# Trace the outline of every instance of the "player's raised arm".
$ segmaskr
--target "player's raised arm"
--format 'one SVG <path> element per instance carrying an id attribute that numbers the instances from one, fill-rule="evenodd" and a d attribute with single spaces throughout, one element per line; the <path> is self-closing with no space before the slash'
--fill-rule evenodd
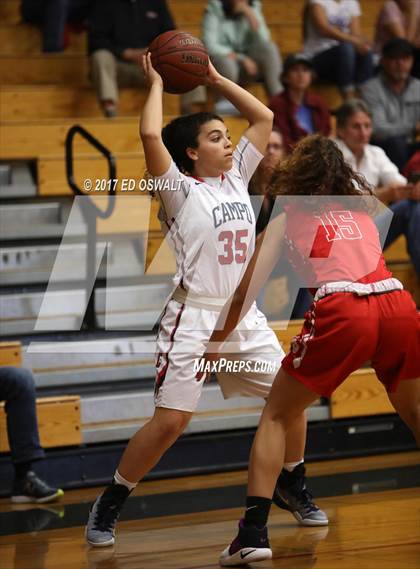
<path id="1" fill-rule="evenodd" d="M 269 137 L 272 129 L 273 121 L 273 112 L 254 96 L 238 85 L 219 74 L 210 61 L 208 75 L 208 83 L 230 101 L 251 124 L 244 134 L 261 153 L 265 152 Z"/>
<path id="2" fill-rule="evenodd" d="M 163 142 L 161 133 L 163 124 L 163 107 L 162 103 L 163 85 L 162 78 L 154 69 L 151 62 L 151 54 L 149 53 L 142 58 L 143 71 L 149 84 L 149 92 L 140 119 L 140 136 L 143 144 L 147 169 L 151 176 L 160 176 L 168 171 L 171 163 L 171 157 Z"/>

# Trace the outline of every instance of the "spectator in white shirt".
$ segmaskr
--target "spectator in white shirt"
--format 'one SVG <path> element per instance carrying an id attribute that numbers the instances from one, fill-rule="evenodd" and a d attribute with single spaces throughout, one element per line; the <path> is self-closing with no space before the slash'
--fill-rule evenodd
<path id="1" fill-rule="evenodd" d="M 376 196 L 391 209 L 394 215 L 384 246 L 385 249 L 402 234 L 407 238 L 407 249 L 417 272 L 420 278 L 420 182 L 409 184 L 406 178 L 400 174 L 397 167 L 390 160 L 380 147 L 369 144 L 372 133 L 371 111 L 363 100 L 354 99 L 345 102 L 336 112 L 337 122 L 337 136 L 336 143 L 343 153 L 345 159 L 353 168 L 357 172 L 362 174 L 373 188 Z"/>
<path id="2" fill-rule="evenodd" d="M 311 59 L 315 72 L 320 79 L 335 82 L 340 89 L 344 98 L 354 98 L 356 88 L 372 77 L 373 73 L 373 59 L 371 45 L 362 35 L 360 24 L 361 9 L 358 0 L 307 0 L 304 12 L 304 54 Z"/>

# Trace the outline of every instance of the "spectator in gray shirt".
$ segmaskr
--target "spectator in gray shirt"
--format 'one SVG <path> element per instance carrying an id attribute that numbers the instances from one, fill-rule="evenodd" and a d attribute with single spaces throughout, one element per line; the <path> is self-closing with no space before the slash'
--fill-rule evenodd
<path id="1" fill-rule="evenodd" d="M 385 44 L 383 49 L 379 75 L 366 83 L 362 88 L 362 96 L 368 104 L 372 112 L 373 126 L 373 143 L 383 148 L 391 160 L 401 170 L 419 145 L 417 141 L 420 135 L 420 81 L 410 75 L 413 64 L 413 47 L 407 40 L 400 38 L 394 38 Z"/>

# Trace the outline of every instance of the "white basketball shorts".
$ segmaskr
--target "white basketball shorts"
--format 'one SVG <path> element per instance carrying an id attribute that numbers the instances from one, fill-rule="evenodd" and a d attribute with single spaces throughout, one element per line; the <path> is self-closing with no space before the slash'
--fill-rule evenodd
<path id="1" fill-rule="evenodd" d="M 210 336 L 217 322 L 219 311 L 189 306 L 172 299 L 167 304 L 162 317 L 157 338 L 156 363 L 155 405 L 161 407 L 194 412 L 198 403 L 205 378 L 197 379 L 197 366 L 205 350 Z M 239 395 L 266 398 L 270 390 L 284 354 L 275 334 L 269 326 L 265 317 L 254 303 L 248 313 L 228 338 L 229 346 L 229 354 L 221 353 L 221 359 L 227 363 L 217 371 L 217 378 L 225 398 Z"/>

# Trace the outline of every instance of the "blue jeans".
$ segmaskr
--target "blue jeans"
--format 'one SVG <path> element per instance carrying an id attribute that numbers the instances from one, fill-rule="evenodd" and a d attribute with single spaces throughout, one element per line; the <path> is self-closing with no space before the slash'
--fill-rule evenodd
<path id="1" fill-rule="evenodd" d="M 66 22 L 81 22 L 85 20 L 88 14 L 88 10 L 89 0 L 23 0 L 21 6 L 22 19 L 27 22 L 36 24 L 42 26 L 43 44 L 43 52 L 54 52 L 63 50 L 64 36 L 64 31 Z"/>
<path id="2" fill-rule="evenodd" d="M 7 417 L 7 431 L 12 461 L 16 463 L 28 462 L 39 459 L 44 458 L 45 454 L 40 444 L 37 424 L 35 383 L 31 372 L 25 369 L 5 366 L 0 368 L 0 400 L 6 400 L 5 409 Z"/>
<path id="3" fill-rule="evenodd" d="M 407 244 L 407 249 L 417 274 L 420 279 L 420 202 L 409 200 L 402 200 L 393 204 L 389 208 L 394 213 L 391 223 L 384 245 L 384 249 L 391 245 L 400 235 L 405 235 Z"/>
<path id="4" fill-rule="evenodd" d="M 372 77 L 374 73 L 374 67 L 372 54 L 360 55 L 352 44 L 347 42 L 340 42 L 339 44 L 314 56 L 312 62 L 315 71 L 319 79 L 333 82 L 343 91 L 347 90 L 363 83 Z"/>

